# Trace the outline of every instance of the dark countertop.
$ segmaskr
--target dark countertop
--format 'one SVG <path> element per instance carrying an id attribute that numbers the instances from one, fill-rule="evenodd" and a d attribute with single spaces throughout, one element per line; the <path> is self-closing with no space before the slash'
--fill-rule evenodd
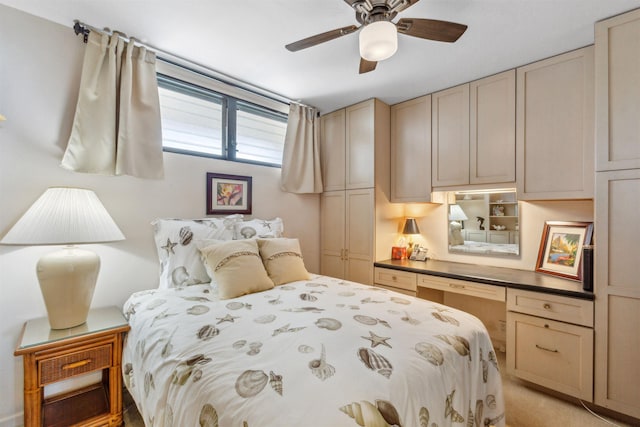
<path id="1" fill-rule="evenodd" d="M 594 300 L 594 293 L 583 290 L 581 282 L 525 270 L 443 261 L 429 259 L 425 262 L 406 260 L 387 260 L 375 262 L 374 266 L 379 267 L 450 278 L 506 287 L 560 295 L 590 300 Z"/>

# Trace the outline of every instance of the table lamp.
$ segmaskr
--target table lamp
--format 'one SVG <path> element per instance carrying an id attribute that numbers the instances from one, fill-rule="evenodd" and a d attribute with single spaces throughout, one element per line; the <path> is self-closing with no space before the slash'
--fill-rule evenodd
<path id="1" fill-rule="evenodd" d="M 124 236 L 93 191 L 87 189 L 54 187 L 46 190 L 9 231 L 0 242 L 6 245 L 67 245 L 63 249 L 42 256 L 37 264 L 37 274 L 47 311 L 51 329 L 65 329 L 83 324 L 86 320 L 91 303 L 100 266 L 100 259 L 94 252 L 78 248 L 74 244 L 100 243 L 124 240 Z"/>
<path id="2" fill-rule="evenodd" d="M 416 220 L 413 218 L 407 218 L 404 225 L 402 233 L 403 235 L 407 235 L 409 236 L 407 256 L 410 256 L 413 248 L 413 243 L 410 236 L 420 234 L 420 232 Z"/>
<path id="3" fill-rule="evenodd" d="M 464 245 L 464 239 L 461 233 L 462 225 L 461 221 L 467 220 L 468 218 L 460 206 L 456 204 L 450 206 L 449 220 L 450 222 L 449 227 L 450 233 L 449 237 L 450 245 L 454 246 L 457 245 Z"/>

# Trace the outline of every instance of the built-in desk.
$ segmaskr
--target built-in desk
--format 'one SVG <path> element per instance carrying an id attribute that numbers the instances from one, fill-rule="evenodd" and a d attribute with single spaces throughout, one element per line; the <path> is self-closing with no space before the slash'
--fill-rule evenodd
<path id="1" fill-rule="evenodd" d="M 429 259 L 425 262 L 406 260 L 389 260 L 374 262 L 375 267 L 416 273 L 485 284 L 559 295 L 590 300 L 594 300 L 594 294 L 583 290 L 581 282 L 529 271 L 507 268 L 434 260 Z"/>
<path id="2" fill-rule="evenodd" d="M 593 332 L 594 294 L 583 290 L 581 282 L 524 270 L 431 260 L 425 262 L 406 260 L 388 260 L 375 262 L 375 285 L 410 294 L 450 306 L 473 314 L 483 321 L 496 348 L 507 353 L 507 369 L 508 373 L 537 384 L 588 401 L 592 401 L 593 377 Z"/>

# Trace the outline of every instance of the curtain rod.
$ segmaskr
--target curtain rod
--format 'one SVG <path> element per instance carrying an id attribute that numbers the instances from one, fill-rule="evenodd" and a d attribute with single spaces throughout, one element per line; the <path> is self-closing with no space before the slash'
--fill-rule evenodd
<path id="1" fill-rule="evenodd" d="M 120 32 L 112 31 L 107 28 L 102 30 L 82 22 L 78 20 L 74 20 L 73 29 L 76 35 L 83 34 L 83 42 L 87 44 L 89 33 L 92 31 L 102 34 L 113 35 L 115 34 L 126 42 L 132 41 L 154 52 L 159 60 L 198 72 L 226 84 L 243 89 L 268 98 L 287 104 L 297 104 L 312 108 L 312 107 L 297 100 L 292 100 L 269 90 L 254 85 L 227 75 L 169 52 L 160 49 L 146 43 L 141 42 Z M 205 73 L 192 68 L 196 67 L 201 70 L 205 70 Z"/>

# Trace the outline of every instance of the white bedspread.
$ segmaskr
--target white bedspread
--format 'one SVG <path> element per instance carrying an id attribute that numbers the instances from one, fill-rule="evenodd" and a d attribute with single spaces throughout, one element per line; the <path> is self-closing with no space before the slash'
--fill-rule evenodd
<path id="1" fill-rule="evenodd" d="M 322 276 L 314 276 L 312 280 L 295 282 L 266 291 L 228 300 L 217 300 L 215 286 L 196 285 L 183 288 L 137 292 L 125 303 L 124 311 L 131 325 L 123 355 L 123 370 L 126 384 L 148 426 L 294 427 L 381 426 L 427 427 L 504 425 L 504 410 L 500 375 L 491 342 L 482 323 L 472 315 L 441 305 L 390 291 Z"/>

